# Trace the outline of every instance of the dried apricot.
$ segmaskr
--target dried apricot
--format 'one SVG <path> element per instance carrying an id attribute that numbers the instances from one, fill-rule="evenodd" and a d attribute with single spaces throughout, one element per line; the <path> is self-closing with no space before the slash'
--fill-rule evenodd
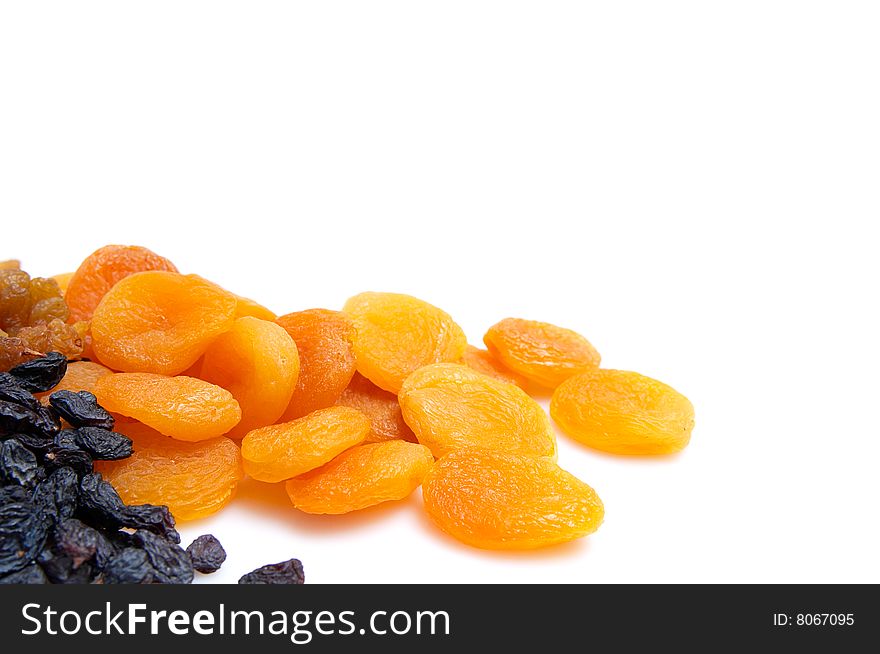
<path id="1" fill-rule="evenodd" d="M 666 384 L 634 372 L 606 369 L 598 369 L 572 377 L 561 384 L 551 398 L 550 411 L 553 419 L 567 435 L 593 448 L 617 454 L 665 454 L 680 451 L 688 444 L 694 424 L 694 408 L 688 399 Z"/>
<path id="2" fill-rule="evenodd" d="M 57 283 L 62 295 L 66 294 L 67 289 L 72 278 L 74 274 L 72 271 L 68 273 L 62 273 L 54 275 L 51 278 Z"/>
<path id="3" fill-rule="evenodd" d="M 471 448 L 452 451 L 438 461 L 424 479 L 422 491 L 426 513 L 440 529 L 462 542 L 475 547 L 489 549 L 532 549 L 569 541 L 593 533 L 600 525 L 604 516 L 603 504 L 592 488 L 548 459 L 490 450 Z"/>
<path id="4" fill-rule="evenodd" d="M 528 384 L 527 380 L 522 376 L 508 369 L 489 352 L 467 344 L 465 352 L 462 358 L 462 363 L 474 370 L 504 382 L 515 384 L 521 388 L 526 388 Z"/>
<path id="5" fill-rule="evenodd" d="M 248 316 L 271 322 L 276 320 L 276 314 L 267 308 L 251 299 L 241 296 L 235 295 L 236 301 L 235 318 L 239 318 Z"/>
<path id="6" fill-rule="evenodd" d="M 509 369 L 544 387 L 553 388 L 572 375 L 598 367 L 601 359 L 599 354 L 586 338 L 571 330 L 542 322 L 512 318 L 507 318 L 492 326 L 483 337 L 490 353 Z"/>
<path id="7" fill-rule="evenodd" d="M 236 303 L 235 296 L 196 275 L 183 275 L 172 272 L 151 271 L 132 274 L 120 281 L 108 291 L 95 310 L 91 324 L 94 352 L 104 365 L 125 372 L 149 372 L 167 375 L 179 374 L 194 364 L 214 339 L 232 327 Z"/>
<path id="8" fill-rule="evenodd" d="M 283 315 L 276 320 L 277 324 L 284 328 L 296 343 L 300 358 L 300 373 L 296 388 L 282 420 L 289 421 L 306 415 L 316 410 L 332 406 L 349 383 L 355 370 L 355 360 L 353 341 L 355 333 L 354 326 L 350 319 L 340 312 L 323 309 L 313 309 Z"/>
<path id="9" fill-rule="evenodd" d="M 87 361 L 69 362 L 65 375 L 61 381 L 53 388 L 49 392 L 38 394 L 40 398 L 45 397 L 57 391 L 66 390 L 75 392 L 82 391 L 87 391 L 94 394 L 97 380 L 102 377 L 109 374 L 113 374 L 113 371 L 98 363 Z"/>
<path id="10" fill-rule="evenodd" d="M 227 435 L 232 438 L 241 438 L 250 430 L 273 423 L 279 418 L 287 407 L 296 385 L 300 367 L 296 344 L 284 329 L 272 322 L 246 316 L 236 320 L 230 330 L 217 338 L 209 347 L 203 357 L 198 377 L 230 391 L 240 405 L 242 415 L 241 420 Z"/>
<path id="11" fill-rule="evenodd" d="M 356 332 L 354 344 L 358 372 L 386 391 L 397 393 L 408 375 L 422 366 L 434 363 L 459 361 L 464 353 L 467 342 L 462 330 L 447 313 L 428 303 L 408 295 L 389 293 L 366 292 L 352 297 L 345 303 L 344 310 L 354 321 Z"/>
<path id="12" fill-rule="evenodd" d="M 103 296 L 118 282 L 132 273 L 154 270 L 177 272 L 177 268 L 168 260 L 143 247 L 137 246 L 108 245 L 100 248 L 87 257 L 73 274 L 68 284 L 65 299 L 70 309 L 70 319 L 74 321 L 90 319 Z"/>
<path id="13" fill-rule="evenodd" d="M 238 403 L 229 391 L 203 380 L 185 376 L 171 377 L 148 373 L 117 373 L 100 377 L 95 384 L 95 393 L 99 402 L 106 410 L 134 418 L 165 435 L 184 441 L 199 441 L 217 437 L 230 431 L 241 419 L 241 411 Z"/>
<path id="14" fill-rule="evenodd" d="M 125 460 L 109 462 L 96 462 L 95 467 L 114 487 L 127 504 L 145 504 L 166 505 L 177 520 L 193 520 L 215 513 L 231 500 L 243 475 L 239 446 L 227 438 L 219 437 L 193 443 L 184 442 L 167 437 L 141 423 L 134 422 L 119 424 L 116 429 L 133 440 L 134 454 Z"/>
<path id="15" fill-rule="evenodd" d="M 555 436 L 549 419 L 541 406 L 518 387 L 481 374 L 463 365 L 440 363 L 422 367 L 407 378 L 400 392 L 399 399 L 405 421 L 412 429 L 421 443 L 429 447 L 435 456 L 441 456 L 453 449 L 470 446 L 504 450 L 513 453 L 553 457 L 557 454 Z"/>
<path id="16" fill-rule="evenodd" d="M 262 427 L 249 432 L 242 441 L 242 455 L 244 459 L 244 469 L 251 477 L 260 481 L 273 482 L 283 481 L 323 465 L 348 448 L 363 441 L 370 429 L 369 419 L 357 410 L 346 407 L 332 407 L 316 411 L 295 421 Z"/>
<path id="17" fill-rule="evenodd" d="M 361 445 L 347 450 L 322 467 L 287 481 L 285 487 L 293 505 L 301 511 L 314 514 L 342 514 L 372 506 L 387 501 L 404 499 L 418 486 L 433 464 L 433 458 L 429 449 L 421 445 L 398 440 Z"/>
<path id="18" fill-rule="evenodd" d="M 350 383 L 336 402 L 337 406 L 347 406 L 363 412 L 371 420 L 371 430 L 364 442 L 379 442 L 399 439 L 416 442 L 416 437 L 404 420 L 397 396 L 380 388 L 358 373 L 355 373 Z"/>

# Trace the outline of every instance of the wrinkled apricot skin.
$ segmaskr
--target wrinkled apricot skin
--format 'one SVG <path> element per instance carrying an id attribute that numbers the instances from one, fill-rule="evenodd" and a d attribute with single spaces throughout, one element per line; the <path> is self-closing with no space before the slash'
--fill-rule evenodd
<path id="1" fill-rule="evenodd" d="M 603 504 L 593 489 L 548 459 L 473 448 L 453 451 L 437 461 L 423 481 L 422 493 L 427 514 L 440 529 L 460 541 L 473 547 L 496 550 L 522 550 L 549 546 L 580 538 L 596 531 L 605 517 Z"/>
<path id="2" fill-rule="evenodd" d="M 236 303 L 233 295 L 198 276 L 154 271 L 132 274 L 118 282 L 103 298 L 94 313 L 91 325 L 93 351 L 104 365 L 123 372 L 147 372 L 174 376 L 186 370 L 196 362 L 215 338 L 232 328 Z"/>
<path id="3" fill-rule="evenodd" d="M 433 464 L 433 458 L 428 447 L 398 440 L 384 442 L 361 445 L 347 450 L 322 467 L 287 481 L 285 487 L 293 505 L 301 511 L 312 514 L 342 514 L 362 509 L 388 501 L 404 499 L 418 486 Z"/>
<path id="4" fill-rule="evenodd" d="M 463 331 L 446 312 L 428 303 L 408 295 L 389 293 L 365 292 L 350 298 L 345 304 L 343 311 L 353 319 L 356 330 L 354 345 L 358 372 L 386 391 L 397 393 L 406 378 L 416 369 L 432 363 L 461 361 L 467 344 Z"/>
<path id="5" fill-rule="evenodd" d="M 407 378 L 400 392 L 399 399 L 404 419 L 416 435 L 420 443 L 429 447 L 435 456 L 440 457 L 452 450 L 464 447 L 481 447 L 534 456 L 556 457 L 555 435 L 549 419 L 541 406 L 517 386 L 486 376 L 463 365 L 442 363 L 422 367 Z"/>
<path id="6" fill-rule="evenodd" d="M 362 442 L 371 429 L 369 419 L 359 411 L 346 407 L 329 407 L 312 413 L 295 421 L 262 427 L 249 432 L 242 441 L 242 453 L 245 471 L 255 480 L 267 482 L 280 482 L 312 470 L 326 463 L 345 450 Z"/>
<path id="7" fill-rule="evenodd" d="M 596 449 L 615 454 L 636 455 L 654 455 L 674 453 L 687 446 L 694 426 L 694 408 L 688 399 L 666 384 L 634 372 L 605 369 L 599 369 L 572 377 L 558 387 L 551 398 L 550 411 L 552 417 L 565 434 L 578 441 Z"/>
<path id="8" fill-rule="evenodd" d="M 297 382 L 300 366 L 296 344 L 286 331 L 274 323 L 247 316 L 236 320 L 229 331 L 219 336 L 208 348 L 203 357 L 197 376 L 230 391 L 239 404 L 242 412 L 241 420 L 227 435 L 231 438 L 241 438 L 250 430 L 271 424 L 279 418 L 287 407 Z"/>
<path id="9" fill-rule="evenodd" d="M 143 423 L 164 435 L 184 441 L 201 441 L 221 436 L 233 428 L 241 420 L 241 411 L 238 403 L 229 391 L 203 380 L 185 376 L 171 377 L 146 373 L 118 373 L 101 377 L 95 382 L 95 394 L 100 404 L 109 411 L 122 414 Z"/>
<path id="10" fill-rule="evenodd" d="M 467 344 L 465 352 L 462 358 L 462 363 L 467 366 L 476 371 L 505 382 L 514 384 L 524 389 L 528 387 L 528 381 L 522 376 L 508 369 L 489 352 Z"/>
<path id="11" fill-rule="evenodd" d="M 380 388 L 358 373 L 355 373 L 350 383 L 336 402 L 337 406 L 347 406 L 363 412 L 371 421 L 371 430 L 365 441 L 367 443 L 401 439 L 413 442 L 417 442 L 415 435 L 404 420 L 397 396 Z"/>
<path id="12" fill-rule="evenodd" d="M 169 438 L 140 423 L 133 422 L 118 425 L 117 430 L 132 439 L 134 452 L 131 457 L 118 461 L 95 462 L 96 470 L 114 486 L 126 504 L 152 504 L 168 506 L 177 521 L 184 521 L 206 517 L 220 510 L 234 497 L 239 482 L 243 477 L 240 451 L 237 445 L 227 438 L 221 437 L 190 443 Z"/>
<path id="13" fill-rule="evenodd" d="M 490 353 L 506 367 L 540 386 L 553 389 L 566 379 L 576 374 L 597 368 L 602 360 L 599 354 L 586 338 L 571 330 L 542 322 L 512 318 L 507 318 L 492 326 L 484 336 L 484 341 Z"/>
<path id="14" fill-rule="evenodd" d="M 143 247 L 137 246 L 108 245 L 97 250 L 85 259 L 69 280 L 65 294 L 65 300 L 70 308 L 70 322 L 90 319 L 103 296 L 120 280 L 133 273 L 154 270 L 177 272 L 177 268 L 168 260 Z"/>
<path id="15" fill-rule="evenodd" d="M 252 317 L 271 322 L 276 320 L 276 314 L 264 306 L 249 298 L 241 296 L 235 295 L 236 301 L 236 309 L 234 315 L 236 319 L 243 317 Z"/>
<path id="16" fill-rule="evenodd" d="M 282 315 L 275 321 L 295 340 L 300 356 L 300 373 L 295 390 L 288 406 L 281 419 L 287 421 L 302 417 L 316 410 L 332 406 L 340 396 L 352 378 L 356 364 L 353 344 L 355 329 L 351 320 L 340 312 L 323 309 L 312 309 Z"/>

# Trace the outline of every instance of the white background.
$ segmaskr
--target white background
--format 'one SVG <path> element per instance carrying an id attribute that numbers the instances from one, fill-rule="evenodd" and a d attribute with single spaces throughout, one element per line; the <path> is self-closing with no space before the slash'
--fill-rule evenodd
<path id="1" fill-rule="evenodd" d="M 698 415 L 691 446 L 678 457 L 637 461 L 595 453 L 560 436 L 560 463 L 598 489 L 608 512 L 600 531 L 584 541 L 536 553 L 498 554 L 469 549 L 441 535 L 422 516 L 420 498 L 340 518 L 299 515 L 279 493 L 267 504 L 252 485 L 221 515 L 182 527 L 185 542 L 201 532 L 215 532 L 230 554 L 215 581 L 231 581 L 260 564 L 299 556 L 311 582 L 880 582 L 878 559 L 878 277 L 876 225 L 880 211 L 880 10 L 875 2 L 322 2 L 174 2 L 4 2 L 0 15 L 0 256 L 22 258 L 26 269 L 42 276 L 72 270 L 89 252 L 106 243 L 139 243 L 280 313 L 317 306 L 339 308 L 347 297 L 363 290 L 400 291 L 419 296 L 453 313 L 476 345 L 489 324 L 509 315 L 549 321 L 581 331 L 599 348 L 606 366 L 635 370 L 666 381 L 690 397 Z"/>

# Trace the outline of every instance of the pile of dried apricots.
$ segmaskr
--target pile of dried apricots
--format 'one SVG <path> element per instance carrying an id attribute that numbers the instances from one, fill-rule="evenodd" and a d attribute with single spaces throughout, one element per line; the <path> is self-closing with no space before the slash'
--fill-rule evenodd
<path id="1" fill-rule="evenodd" d="M 604 506 L 592 488 L 557 465 L 556 436 L 550 417 L 566 435 L 590 447 L 615 454 L 652 455 L 676 452 L 687 446 L 695 420 L 692 403 L 669 386 L 638 373 L 600 368 L 600 355 L 587 339 L 571 330 L 532 320 L 505 318 L 487 330 L 484 350 L 469 345 L 461 328 L 445 311 L 412 296 L 368 291 L 348 299 L 341 311 L 314 309 L 278 316 L 254 301 L 236 295 L 197 275 L 180 273 L 173 263 L 143 247 L 108 245 L 88 256 L 76 272 L 52 278 L 70 311 L 55 309 L 52 319 L 74 327 L 82 353 L 55 390 L 90 391 L 117 419 L 116 429 L 132 439 L 135 453 L 128 460 L 101 462 L 98 469 L 128 503 L 166 504 L 179 521 L 214 514 L 231 500 L 244 474 L 260 482 L 283 484 L 295 508 L 312 514 L 340 514 L 407 497 L 421 484 L 426 513 L 440 529 L 466 544 L 487 549 L 528 549 L 565 542 L 594 532 L 603 520 Z M 552 392 L 549 417 L 532 395 Z"/>

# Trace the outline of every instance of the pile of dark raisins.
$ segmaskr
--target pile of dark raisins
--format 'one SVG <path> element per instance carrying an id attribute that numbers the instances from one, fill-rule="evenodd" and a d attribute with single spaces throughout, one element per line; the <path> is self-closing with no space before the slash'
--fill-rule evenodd
<path id="1" fill-rule="evenodd" d="M 95 396 L 87 392 L 58 391 L 50 395 L 48 407 L 41 404 L 33 394 L 47 392 L 58 384 L 68 368 L 65 356 L 51 352 L 0 374 L 0 583 L 191 583 L 195 570 L 205 573 L 217 571 L 227 556 L 217 539 L 209 535 L 199 537 L 184 551 L 172 515 L 166 506 L 125 505 L 113 487 L 92 469 L 94 460 L 118 460 L 132 455 L 132 441 L 113 430 L 115 420 L 97 403 Z M 294 559 L 264 567 L 242 577 L 239 583 L 303 583 L 302 565 Z M 62 428 L 61 418 L 71 427 Z"/>

